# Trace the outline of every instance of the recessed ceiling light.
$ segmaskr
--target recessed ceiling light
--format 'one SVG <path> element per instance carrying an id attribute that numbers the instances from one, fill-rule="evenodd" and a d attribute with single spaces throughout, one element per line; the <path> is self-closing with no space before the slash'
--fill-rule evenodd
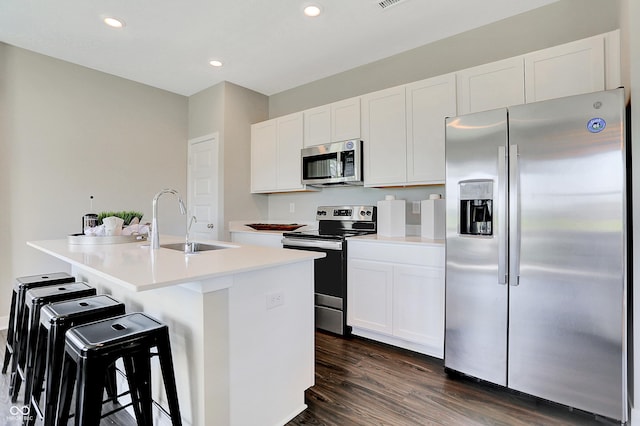
<path id="1" fill-rule="evenodd" d="M 107 17 L 103 19 L 103 22 L 107 25 L 114 28 L 123 28 L 125 25 L 124 21 L 111 17 Z"/>
<path id="2" fill-rule="evenodd" d="M 303 11 L 306 16 L 311 17 L 316 17 L 320 15 L 322 11 L 320 6 L 315 4 L 311 4 L 304 7 Z"/>
<path id="3" fill-rule="evenodd" d="M 212 60 L 208 63 L 212 66 L 215 67 L 222 67 L 222 62 L 217 60 Z"/>

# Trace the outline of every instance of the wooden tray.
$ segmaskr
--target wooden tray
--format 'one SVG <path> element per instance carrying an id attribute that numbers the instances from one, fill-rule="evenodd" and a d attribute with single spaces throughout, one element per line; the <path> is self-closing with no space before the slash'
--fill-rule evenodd
<path id="1" fill-rule="evenodd" d="M 246 224 L 246 225 L 256 230 L 281 231 L 293 231 L 305 225 L 301 224 L 272 224 L 258 223 Z"/>

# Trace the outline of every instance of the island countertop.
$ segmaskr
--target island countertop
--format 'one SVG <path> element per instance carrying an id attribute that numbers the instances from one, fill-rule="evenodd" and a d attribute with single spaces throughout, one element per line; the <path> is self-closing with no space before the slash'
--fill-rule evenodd
<path id="1" fill-rule="evenodd" d="M 217 425 L 240 426 L 250 425 L 283 426 L 306 408 L 304 391 L 314 385 L 314 260 L 323 257 L 322 253 L 213 241 L 197 241 L 230 248 L 188 254 L 167 248 L 151 249 L 146 241 L 117 244 L 71 244 L 65 239 L 27 242 L 29 246 L 68 263 L 75 278 L 92 286 L 101 294 L 107 294 L 124 303 L 128 312 L 143 312 L 168 325 L 182 422 L 186 426 L 202 426 Z M 154 386 L 152 398 L 167 409 L 161 386 Z M 184 238 L 160 236 L 161 244 L 184 243 Z M 156 371 L 152 380 L 156 383 L 162 383 L 160 372 Z M 154 415 L 164 416 L 162 410 L 155 410 Z"/>
<path id="2" fill-rule="evenodd" d="M 284 265 L 324 257 L 324 253 L 245 245 L 234 243 L 214 241 L 198 241 L 228 247 L 224 249 L 207 251 L 187 255 L 180 251 L 164 248 L 152 250 L 148 241 L 117 244 L 98 244 L 94 245 L 70 244 L 67 239 L 58 239 L 26 242 L 32 247 L 82 269 L 87 269 L 96 274 L 119 284 L 131 291 L 144 291 L 188 282 L 192 282 L 260 269 L 271 266 Z M 183 238 L 168 236 L 161 236 L 161 244 L 185 242 Z"/>

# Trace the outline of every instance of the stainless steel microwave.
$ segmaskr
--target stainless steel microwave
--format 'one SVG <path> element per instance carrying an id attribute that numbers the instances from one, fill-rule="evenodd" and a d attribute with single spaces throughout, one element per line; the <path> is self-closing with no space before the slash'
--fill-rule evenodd
<path id="1" fill-rule="evenodd" d="M 314 146 L 302 149 L 301 153 L 302 169 L 302 183 L 315 186 L 344 185 L 363 185 L 362 162 L 362 141 L 358 140 L 347 140 L 349 141 L 338 142 Z"/>

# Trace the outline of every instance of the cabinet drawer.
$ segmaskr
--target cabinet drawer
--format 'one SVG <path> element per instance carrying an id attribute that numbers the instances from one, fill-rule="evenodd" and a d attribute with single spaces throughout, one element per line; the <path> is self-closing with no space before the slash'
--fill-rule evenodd
<path id="1" fill-rule="evenodd" d="M 445 251 L 444 247 L 413 244 L 390 243 L 378 242 L 369 242 L 353 240 L 348 240 L 348 247 L 347 251 L 349 259 L 355 258 L 386 262 L 443 268 L 445 265 Z"/>

